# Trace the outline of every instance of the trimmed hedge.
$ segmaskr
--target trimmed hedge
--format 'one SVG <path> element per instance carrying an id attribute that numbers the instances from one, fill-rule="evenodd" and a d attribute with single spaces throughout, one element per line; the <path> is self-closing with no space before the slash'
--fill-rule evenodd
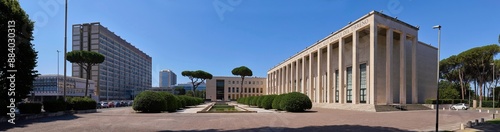
<path id="1" fill-rule="evenodd" d="M 92 99 L 87 97 L 72 97 L 67 99 L 68 104 L 72 110 L 83 110 L 96 109 L 96 106 L 97 102 Z"/>
<path id="2" fill-rule="evenodd" d="M 176 111 L 179 107 L 179 105 L 177 103 L 180 101 L 175 97 L 176 96 L 168 92 L 159 92 L 164 99 L 166 100 L 166 104 L 167 106 L 165 110 L 165 111 L 172 112 L 176 112 Z"/>
<path id="3" fill-rule="evenodd" d="M 454 99 L 440 99 L 439 102 L 439 104 L 450 104 L 463 103 L 467 103 L 467 104 L 469 103 L 468 100 Z M 427 99 L 426 101 L 425 99 L 425 104 L 436 104 L 436 100 L 434 99 Z"/>
<path id="4" fill-rule="evenodd" d="M 53 112 L 64 111 L 68 109 L 69 108 L 68 106 L 68 102 L 67 104 L 64 100 L 60 99 L 58 100 L 44 101 L 43 103 L 43 107 L 46 112 Z"/>
<path id="5" fill-rule="evenodd" d="M 133 107 L 134 110 L 143 112 L 152 113 L 158 113 L 167 109 L 167 104 L 166 100 L 162 97 L 160 93 L 151 91 L 143 91 L 135 97 Z"/>
<path id="6" fill-rule="evenodd" d="M 280 101 L 281 103 L 282 97 L 283 99 L 286 94 L 280 94 L 282 95 L 278 95 L 278 96 L 274 98 L 272 105 L 272 109 L 282 110 L 280 106 Z"/>
<path id="7" fill-rule="evenodd" d="M 43 104 L 37 103 L 23 103 L 18 105 L 19 112 L 22 114 L 36 114 L 41 113 L 42 105 Z"/>
<path id="8" fill-rule="evenodd" d="M 280 108 L 289 112 L 301 112 L 306 110 L 307 109 L 311 109 L 312 107 L 312 103 L 308 96 L 304 94 L 297 92 L 291 92 L 282 97 L 280 103 Z"/>
<path id="9" fill-rule="evenodd" d="M 256 106 L 258 106 L 259 108 L 263 108 L 262 107 L 261 103 L 266 96 L 259 96 L 257 97 Z"/>
<path id="10" fill-rule="evenodd" d="M 264 96 L 261 102 L 259 103 L 261 103 L 260 106 L 261 107 L 265 109 L 270 109 L 272 108 L 272 104 L 275 97 L 276 99 L 277 95 L 267 95 L 265 96 Z"/>

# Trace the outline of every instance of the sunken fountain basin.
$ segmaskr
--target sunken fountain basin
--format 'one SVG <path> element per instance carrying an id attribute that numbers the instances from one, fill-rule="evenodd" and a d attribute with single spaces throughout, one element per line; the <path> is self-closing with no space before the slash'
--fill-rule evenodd
<path id="1" fill-rule="evenodd" d="M 237 105 L 229 105 L 225 102 L 213 102 L 207 107 L 200 111 L 197 111 L 197 113 L 257 113 L 257 111 L 250 111 L 241 107 L 240 107 Z"/>

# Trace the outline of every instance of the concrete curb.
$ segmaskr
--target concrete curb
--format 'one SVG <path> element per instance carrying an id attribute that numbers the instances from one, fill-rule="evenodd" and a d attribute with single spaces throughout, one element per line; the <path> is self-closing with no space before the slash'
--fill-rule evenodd
<path id="1" fill-rule="evenodd" d="M 52 117 L 65 115 L 78 114 L 89 113 L 93 113 L 97 112 L 97 109 L 93 109 L 89 110 L 85 110 L 67 111 L 63 111 L 47 113 L 33 114 L 17 114 L 15 118 L 15 121 L 19 121 L 32 119 L 36 119 L 48 117 Z M 7 121 L 12 118 L 8 117 L 1 117 L 0 119 L 0 123 L 2 123 L 9 122 Z"/>

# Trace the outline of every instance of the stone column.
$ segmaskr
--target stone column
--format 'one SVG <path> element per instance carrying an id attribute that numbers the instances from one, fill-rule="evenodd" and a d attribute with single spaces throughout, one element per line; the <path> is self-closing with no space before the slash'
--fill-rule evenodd
<path id="1" fill-rule="evenodd" d="M 311 100 L 313 100 L 311 92 L 313 79 L 312 76 L 312 64 L 313 54 L 311 53 L 307 54 L 309 55 L 309 64 L 308 71 L 309 69 L 308 86 L 307 93 L 308 93 L 307 95 L 309 96 Z"/>
<path id="2" fill-rule="evenodd" d="M 358 92 L 360 88 L 359 79 L 359 68 L 357 52 L 358 46 L 358 33 L 357 31 L 353 31 L 352 40 L 352 103 L 354 104 L 358 104 L 359 102 L 359 92 Z"/>
<path id="3" fill-rule="evenodd" d="M 300 92 L 304 94 L 305 94 L 304 88 L 305 89 L 306 87 L 305 83 L 306 81 L 306 72 L 305 74 L 306 70 L 305 71 L 306 67 L 306 63 L 305 65 L 306 61 L 306 57 L 304 55 L 302 58 L 302 73 L 301 71 L 302 75 L 302 79 L 300 81 Z"/>
<path id="4" fill-rule="evenodd" d="M 322 83 L 321 68 L 321 58 L 322 60 L 321 46 L 317 51 L 318 55 L 317 60 L 317 76 L 316 83 L 317 81 L 316 90 L 316 97 L 315 95 L 316 101 L 317 103 L 321 103 L 322 101 L 322 93 L 321 95 L 323 87 Z"/>
<path id="5" fill-rule="evenodd" d="M 297 59 L 295 65 L 295 87 L 294 92 L 300 92 L 298 91 L 299 89 L 299 80 L 300 82 L 299 73 L 299 59 Z"/>
<path id="6" fill-rule="evenodd" d="M 369 94 L 368 93 L 368 98 L 369 104 L 376 104 L 376 98 L 375 93 L 376 95 L 375 82 L 375 61 L 377 53 L 377 44 L 378 44 L 377 40 L 378 34 L 377 23 L 373 22 L 370 26 L 370 40 L 369 51 L 370 49 L 369 58 L 369 63 L 368 68 L 369 66 L 367 73 L 369 74 L 369 78 L 368 82 L 369 85 L 367 89 Z"/>
<path id="7" fill-rule="evenodd" d="M 417 104 L 418 102 L 418 80 L 417 75 L 418 77 L 417 66 L 417 49 L 418 37 L 416 34 L 413 38 L 412 43 L 412 64 L 411 69 L 412 67 L 412 102 L 413 104 Z"/>
<path id="8" fill-rule="evenodd" d="M 407 83 L 406 76 L 406 47 L 405 43 L 406 39 L 406 33 L 404 32 L 403 31 L 400 35 L 400 103 L 402 104 L 406 104 L 406 81 Z"/>
<path id="9" fill-rule="evenodd" d="M 333 73 L 332 75 L 331 68 L 331 51 L 332 53 L 331 49 L 331 47 L 332 49 L 331 44 L 328 44 L 327 47 L 327 72 L 326 70 L 327 75 L 326 76 L 327 80 L 326 82 L 327 86 L 325 87 L 327 94 L 327 103 L 331 103 L 333 102 L 332 97 L 332 78 L 331 80 Z"/>
<path id="10" fill-rule="evenodd" d="M 345 102 L 345 93 L 344 88 L 345 90 L 344 81 L 344 76 L 345 78 L 344 71 L 344 64 L 343 60 L 344 46 L 344 42 L 342 37 L 340 37 L 339 42 L 339 64 L 338 69 L 339 79 L 338 83 L 339 97 L 339 103 L 342 104 Z"/>
<path id="11" fill-rule="evenodd" d="M 386 75 L 386 104 L 392 104 L 393 102 L 393 90 L 392 79 L 392 75 L 391 70 L 392 72 L 393 56 L 392 58 L 393 54 L 393 30 L 390 28 L 387 29 L 386 38 L 386 71 L 385 69 Z"/>

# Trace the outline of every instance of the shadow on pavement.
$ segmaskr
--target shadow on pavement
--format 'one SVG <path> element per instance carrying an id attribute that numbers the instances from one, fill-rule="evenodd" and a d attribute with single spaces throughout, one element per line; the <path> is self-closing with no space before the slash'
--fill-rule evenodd
<path id="1" fill-rule="evenodd" d="M 187 130 L 181 131 L 180 132 L 213 132 L 219 131 L 226 132 L 234 131 L 243 132 L 265 131 L 274 132 L 333 132 L 331 131 L 338 132 L 346 131 L 355 132 L 409 132 L 409 131 L 396 128 L 384 127 L 363 126 L 357 125 L 332 125 L 330 126 L 312 126 L 299 128 L 295 128 L 273 127 L 267 127 L 253 128 L 249 128 L 233 130 L 218 130 L 214 129 L 198 130 Z M 158 131 L 160 132 L 175 132 L 168 130 L 164 130 L 166 131 Z M 179 129 L 174 131 L 179 132 Z"/>
<path id="2" fill-rule="evenodd" d="M 6 131 L 13 128 L 26 127 L 31 124 L 42 123 L 58 121 L 73 120 L 81 117 L 79 117 L 72 114 L 68 114 L 70 115 L 66 115 L 51 117 L 47 117 L 35 119 L 30 119 L 18 121 L 14 121 L 15 123 L 16 124 L 7 123 L 9 122 L 1 123 L 0 124 L 0 131 Z"/>
<path id="3" fill-rule="evenodd" d="M 485 124 L 480 124 L 482 125 L 471 127 L 474 129 L 480 130 L 486 132 L 496 132 L 500 131 L 500 124 L 487 123 Z"/>

